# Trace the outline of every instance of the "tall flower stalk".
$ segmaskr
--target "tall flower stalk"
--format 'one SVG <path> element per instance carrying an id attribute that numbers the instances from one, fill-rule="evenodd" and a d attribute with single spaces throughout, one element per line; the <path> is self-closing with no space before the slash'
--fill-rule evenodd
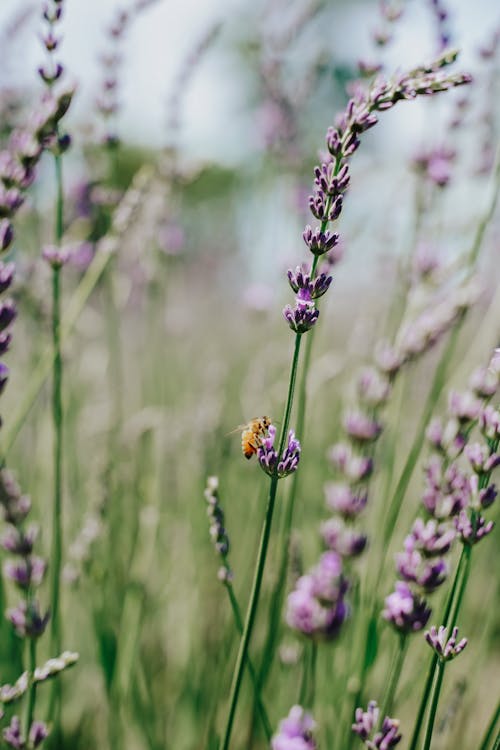
<path id="1" fill-rule="evenodd" d="M 60 595 L 63 541 L 63 411 L 62 396 L 63 364 L 61 346 L 61 270 L 68 258 L 68 253 L 62 246 L 64 227 L 64 194 L 62 164 L 62 155 L 69 148 L 71 141 L 70 136 L 62 132 L 58 121 L 51 133 L 46 136 L 45 148 L 52 152 L 54 161 L 56 194 L 55 203 L 54 244 L 46 247 L 42 253 L 52 270 L 52 329 L 53 363 L 52 414 L 54 433 L 53 462 L 54 496 L 52 515 L 51 578 L 50 596 L 51 606 L 50 640 L 52 653 L 60 653 L 62 643 L 60 605 Z M 60 41 L 56 33 L 63 14 L 64 0 L 49 0 L 43 6 L 43 18 L 46 24 L 46 29 L 42 38 L 48 57 L 47 63 L 39 68 L 40 77 L 47 87 L 47 100 L 52 99 L 54 87 L 64 74 L 64 66 L 54 57 Z M 59 712 L 60 694 L 60 684 L 57 680 L 53 685 L 49 714 L 53 718 Z"/>
<path id="2" fill-rule="evenodd" d="M 296 294 L 295 307 L 285 306 L 284 315 L 290 327 L 296 334 L 278 451 L 273 448 L 275 433 L 259 448 L 259 462 L 270 478 L 269 494 L 248 608 L 232 681 L 226 725 L 221 746 L 222 750 L 228 750 L 249 645 L 255 621 L 269 543 L 279 479 L 287 475 L 286 466 L 292 466 L 291 455 L 296 442 L 293 433 L 288 434 L 299 361 L 302 336 L 316 324 L 319 316 L 316 300 L 326 292 L 332 279 L 318 269 L 319 259 L 338 244 L 338 235 L 328 231 L 327 226 L 338 218 L 342 210 L 343 196 L 350 183 L 348 160 L 360 145 L 360 135 L 378 122 L 377 113 L 391 108 L 400 100 L 414 99 L 419 95 L 429 95 L 470 82 L 470 76 L 462 74 L 446 74 L 441 69 L 456 60 L 457 53 L 449 52 L 427 66 L 422 66 L 388 81 L 378 77 L 367 90 L 359 87 L 343 114 L 337 119 L 336 126 L 328 129 L 326 141 L 329 154 L 327 160 L 315 169 L 314 192 L 309 201 L 311 213 L 321 223 L 314 229 L 308 225 L 304 232 L 304 241 L 313 255 L 311 266 L 300 267 L 288 274 L 291 287 Z"/>

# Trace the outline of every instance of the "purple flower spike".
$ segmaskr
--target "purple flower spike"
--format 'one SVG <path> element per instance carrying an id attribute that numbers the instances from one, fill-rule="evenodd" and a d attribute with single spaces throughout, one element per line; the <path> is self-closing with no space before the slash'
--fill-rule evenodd
<path id="1" fill-rule="evenodd" d="M 351 439 L 361 443 L 374 441 L 378 438 L 382 431 L 382 425 L 373 419 L 358 411 L 352 411 L 346 415 L 343 421 L 343 425 L 345 430 Z"/>
<path id="2" fill-rule="evenodd" d="M 67 248 L 62 248 L 51 245 L 43 248 L 42 257 L 55 269 L 60 268 L 69 261 L 71 253 Z"/>
<path id="3" fill-rule="evenodd" d="M 25 741 L 21 729 L 21 723 L 19 717 L 15 715 L 12 718 L 9 726 L 3 729 L 3 736 L 4 740 L 8 746 L 16 750 L 20 750 L 25 747 Z"/>
<path id="4" fill-rule="evenodd" d="M 297 333 L 301 334 L 307 332 L 316 323 L 319 316 L 319 312 L 314 303 L 308 290 L 302 288 L 297 295 L 295 309 L 288 305 L 284 307 L 283 314 L 291 329 Z"/>
<path id="5" fill-rule="evenodd" d="M 355 518 L 363 511 L 367 503 L 367 496 L 366 492 L 361 492 L 355 493 L 348 484 L 329 482 L 324 487 L 327 507 L 348 519 Z"/>
<path id="6" fill-rule="evenodd" d="M 391 389 L 388 379 L 375 368 L 366 368 L 359 375 L 357 383 L 357 389 L 361 400 L 369 407 L 377 407 L 383 405 L 389 397 Z"/>
<path id="7" fill-rule="evenodd" d="M 497 391 L 499 384 L 499 380 L 498 373 L 489 368 L 483 368 L 481 367 L 474 371 L 469 381 L 469 386 L 478 398 L 491 398 Z"/>
<path id="8" fill-rule="evenodd" d="M 302 266 L 297 266 L 294 273 L 290 268 L 288 271 L 288 277 L 290 285 L 294 292 L 298 294 L 301 289 L 307 291 L 306 298 L 317 299 L 326 293 L 332 281 L 332 277 L 324 273 L 320 273 L 313 279 L 311 280 L 310 271 L 304 263 Z"/>
<path id="9" fill-rule="evenodd" d="M 367 539 L 366 535 L 358 532 L 346 525 L 342 519 L 333 517 L 329 519 L 321 524 L 321 534 L 327 547 L 331 550 L 336 552 L 342 557 L 355 557 L 361 554 L 366 547 Z"/>
<path id="10" fill-rule="evenodd" d="M 407 537 L 405 545 L 405 551 L 396 555 L 396 569 L 399 577 L 408 582 L 418 584 L 427 594 L 433 591 L 437 588 L 445 581 L 448 574 L 448 567 L 444 559 L 440 558 L 430 561 L 426 561 L 418 551 L 414 548 L 413 537 Z"/>
<path id="11" fill-rule="evenodd" d="M 438 655 L 442 661 L 449 661 L 456 657 L 466 647 L 468 642 L 466 638 L 462 638 L 457 644 L 458 631 L 458 627 L 455 626 L 452 631 L 451 637 L 447 639 L 448 630 L 443 625 L 437 629 L 433 625 L 428 632 L 427 630 L 424 635 L 427 642 Z"/>
<path id="12" fill-rule="evenodd" d="M 448 407 L 449 413 L 453 416 L 457 417 L 461 422 L 466 423 L 474 420 L 480 417 L 482 405 L 480 400 L 470 391 L 466 391 L 462 393 L 455 391 L 451 391 L 449 396 Z"/>
<path id="13" fill-rule="evenodd" d="M 433 518 L 426 523 L 420 518 L 417 518 L 414 523 L 410 537 L 415 548 L 419 550 L 424 556 L 430 557 L 442 555 L 449 551 L 456 536 L 455 530 L 443 524 L 438 524 Z"/>
<path id="14" fill-rule="evenodd" d="M 370 476 L 373 470 L 373 462 L 371 458 L 354 454 L 350 445 L 343 443 L 337 443 L 329 450 L 329 457 L 334 466 L 339 470 L 350 480 L 354 482 L 362 481 Z"/>
<path id="15" fill-rule="evenodd" d="M 489 404 L 483 411 L 480 417 L 479 424 L 482 433 L 487 439 L 494 440 L 500 438 L 500 411 Z"/>
<path id="16" fill-rule="evenodd" d="M 404 633 L 416 632 L 424 628 L 431 614 L 431 610 L 427 608 L 425 600 L 414 594 L 406 582 L 398 581 L 395 586 L 395 591 L 385 598 L 385 608 L 381 615 L 396 628 L 399 632 Z"/>
<path id="17" fill-rule="evenodd" d="M 389 750 L 397 745 L 403 736 L 399 734 L 399 721 L 386 716 L 382 724 L 381 731 L 374 734 L 373 733 L 378 724 L 380 711 L 375 701 L 370 701 L 365 713 L 360 707 L 355 710 L 355 722 L 352 726 L 352 731 L 360 737 L 365 743 L 366 747 L 372 750 Z"/>
<path id="18" fill-rule="evenodd" d="M 17 607 L 7 610 L 6 617 L 12 624 L 18 636 L 22 638 L 28 637 L 35 638 L 40 637 L 44 632 L 49 620 L 49 614 L 41 615 L 37 602 L 32 602 L 29 614 L 25 602 L 21 602 Z"/>
<path id="19" fill-rule="evenodd" d="M 271 745 L 272 750 L 316 750 L 317 746 L 313 736 L 316 725 L 311 715 L 305 711 L 301 706 L 296 705 L 291 708 L 287 718 L 280 722 L 278 733 L 272 738 Z"/>
<path id="20" fill-rule="evenodd" d="M 478 443 L 473 443 L 465 447 L 465 454 L 471 465 L 474 472 L 479 475 L 491 472 L 494 468 L 500 464 L 500 455 L 496 453 L 490 453 L 487 445 Z"/>
<path id="21" fill-rule="evenodd" d="M 47 725 L 43 722 L 39 721 L 34 721 L 30 727 L 29 738 L 33 748 L 36 748 L 48 737 L 49 733 Z"/>
<path id="22" fill-rule="evenodd" d="M 474 522 L 468 517 L 467 513 L 463 510 L 454 520 L 456 529 L 463 542 L 471 546 L 480 541 L 492 531 L 494 525 L 493 521 L 486 522 L 485 518 L 481 515 L 477 515 Z"/>
<path id="23" fill-rule="evenodd" d="M 288 596 L 287 605 L 286 620 L 290 627 L 301 632 L 305 635 L 317 639 L 330 639 L 336 636 L 348 613 L 348 608 L 343 598 L 349 585 L 342 574 L 342 558 L 332 550 L 322 555 L 318 564 L 305 575 L 298 579 L 295 589 Z"/>
<path id="24" fill-rule="evenodd" d="M 257 454 L 260 466 L 270 477 L 276 474 L 279 478 L 283 478 L 296 471 L 300 458 L 301 447 L 300 443 L 296 438 L 293 430 L 289 430 L 288 441 L 280 460 L 274 446 L 274 442 L 276 435 L 276 429 L 274 425 L 270 425 L 267 437 L 263 438 Z"/>

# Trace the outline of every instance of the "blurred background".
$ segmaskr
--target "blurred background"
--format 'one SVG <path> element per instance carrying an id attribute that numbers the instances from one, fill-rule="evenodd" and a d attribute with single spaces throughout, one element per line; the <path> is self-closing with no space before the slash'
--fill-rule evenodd
<path id="1" fill-rule="evenodd" d="M 352 162 L 352 181 L 340 224 L 344 258 L 334 267 L 332 288 L 321 309 L 308 385 L 309 402 L 297 503 L 293 577 L 316 561 L 321 545 L 317 524 L 325 517 L 323 484 L 333 476 L 326 449 L 340 436 L 343 411 L 353 400 L 353 378 L 359 367 L 371 361 L 377 340 L 395 334 L 394 298 L 403 298 L 403 322 L 441 300 L 464 279 L 464 264 L 491 201 L 493 160 L 498 142 L 499 14 L 496 0 L 450 0 L 441 19 L 433 2 L 407 0 L 402 17 L 388 28 L 376 2 L 309 0 L 154 0 L 66 2 L 59 55 L 78 91 L 65 123 L 73 145 L 64 159 L 65 243 L 72 248 L 72 261 L 63 272 L 66 310 L 77 300 L 91 260 L 111 242 L 114 256 L 88 296 L 65 345 L 65 540 L 64 641 L 81 654 L 79 666 L 64 678 L 64 726 L 67 748 L 216 748 L 238 643 L 209 536 L 203 492 L 207 475 L 219 475 L 238 598 L 247 601 L 267 481 L 257 465 L 242 458 L 235 426 L 259 414 L 281 418 L 293 339 L 282 315 L 283 305 L 292 301 L 285 270 L 307 259 L 301 233 L 311 218 L 306 203 L 327 128 L 346 104 L 361 61 L 389 75 L 434 58 L 444 46 L 461 48 L 457 69 L 472 72 L 475 84 L 433 98 L 401 103 L 366 134 Z M 41 247 L 51 242 L 54 194 L 53 165 L 47 158 L 20 214 L 15 249 L 19 314 L 10 358 L 11 378 L 3 416 L 10 465 L 33 500 L 48 553 L 52 454 L 49 382 L 44 376 L 30 397 L 50 340 L 49 272 L 40 259 Z M 494 568 L 494 543 L 485 542 L 477 556 L 463 628 L 472 641 L 446 687 L 446 704 L 454 714 L 438 735 L 435 749 L 476 747 L 494 698 L 490 693 L 498 665 L 500 632 L 491 603 L 498 599 L 498 585 L 487 572 Z M 14 127 L 30 121 L 42 93 L 36 69 L 43 61 L 39 4 L 3 0 L 0 9 L 0 109 L 3 146 Z M 478 301 L 466 317 L 438 408 L 443 414 L 448 387 L 463 387 L 475 366 L 486 363 L 500 336 L 498 243 L 500 227 L 497 213 L 486 226 L 478 267 Z M 397 468 L 407 455 L 443 344 L 441 339 L 401 379 L 387 420 Z M 281 650 L 265 687 L 275 724 L 296 700 L 297 666 L 303 645 L 279 618 L 277 639 Z M 415 700 L 410 692 L 428 647 L 417 642 L 409 658 L 399 706 L 401 720 L 411 726 Z M 389 552 L 399 548 L 417 509 L 423 485 L 419 464 Z M 266 747 L 251 719 L 251 692 L 247 685 L 234 746 Z M 378 513 L 397 477 L 380 473 L 366 524 L 376 538 Z M 416 259 L 426 253 L 437 259 L 438 272 L 415 291 Z M 6 680 L 18 676 L 14 642 L 5 634 L 2 662 Z M 324 703 L 319 713 L 324 748 L 339 715 Z M 334 671 L 333 652 L 324 651 L 319 684 L 327 696 Z M 279 552 L 272 549 L 262 613 L 269 604 Z M 389 594 L 395 575 L 389 554 L 381 592 Z M 265 635 L 265 613 L 253 646 L 258 660 Z M 334 653 L 352 650 L 352 632 L 347 629 Z M 387 658 L 392 634 L 381 626 L 381 655 Z M 374 695 L 383 683 L 383 670 L 377 668 L 369 679 Z M 357 687 L 339 680 L 332 694 Z"/>

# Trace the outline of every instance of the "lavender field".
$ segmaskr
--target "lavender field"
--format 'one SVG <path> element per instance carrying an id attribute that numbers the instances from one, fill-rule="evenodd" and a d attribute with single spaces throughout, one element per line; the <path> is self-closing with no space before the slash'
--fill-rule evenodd
<path id="1" fill-rule="evenodd" d="M 391 750 L 500 750 L 500 640 L 497 488 L 500 453 L 500 149 L 500 17 L 494 0 L 270 1 L 88 0 L 4 0 L 0 8 L 0 396 L 0 555 L 0 748 L 67 750 Z"/>

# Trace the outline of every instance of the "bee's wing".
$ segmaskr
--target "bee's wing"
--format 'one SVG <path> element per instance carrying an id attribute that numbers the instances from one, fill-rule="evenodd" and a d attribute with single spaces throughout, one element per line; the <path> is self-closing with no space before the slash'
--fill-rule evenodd
<path id="1" fill-rule="evenodd" d="M 224 434 L 227 436 L 237 433 L 237 432 L 241 432 L 247 428 L 247 425 L 245 424 L 238 426 L 229 432 Z"/>

